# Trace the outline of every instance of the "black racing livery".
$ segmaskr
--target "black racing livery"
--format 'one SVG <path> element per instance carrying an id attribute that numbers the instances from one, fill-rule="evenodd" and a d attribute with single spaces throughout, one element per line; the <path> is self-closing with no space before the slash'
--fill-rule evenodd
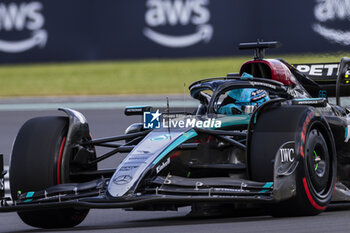
<path id="1" fill-rule="evenodd" d="M 167 111 L 163 113 L 164 125 L 153 129 L 142 123 L 136 123 L 129 126 L 124 135 L 92 139 L 87 120 L 80 112 L 66 108 L 61 108 L 67 117 L 59 116 L 39 117 L 28 120 L 19 131 L 14 143 L 10 163 L 10 178 L 11 198 L 4 197 L 4 184 L 0 183 L 1 212 L 15 211 L 27 225 L 43 228 L 72 227 L 82 222 L 91 208 L 122 208 L 130 210 L 176 210 L 180 207 L 191 206 L 193 212 L 211 209 L 229 209 L 235 211 L 245 208 L 268 208 L 273 216 L 314 215 L 321 213 L 330 205 L 350 202 L 350 126 L 350 109 L 346 106 L 350 85 L 347 80 L 350 73 L 350 58 L 342 58 L 339 64 L 332 63 L 291 65 L 282 59 L 264 59 L 265 49 L 277 47 L 279 42 L 240 43 L 240 49 L 255 49 L 254 59 L 244 63 L 238 73 L 229 74 L 225 77 L 205 79 L 192 83 L 189 88 L 191 96 L 200 103 L 194 113 L 179 113 Z M 98 163 L 116 154 L 127 154 L 119 166 L 108 169 L 98 169 Z M 125 115 L 154 114 L 151 121 L 159 118 L 159 112 L 153 112 L 150 106 L 135 106 L 125 108 Z M 96 147 L 110 148 L 109 152 L 97 156 Z M 0 181 L 6 173 L 0 163 Z"/>

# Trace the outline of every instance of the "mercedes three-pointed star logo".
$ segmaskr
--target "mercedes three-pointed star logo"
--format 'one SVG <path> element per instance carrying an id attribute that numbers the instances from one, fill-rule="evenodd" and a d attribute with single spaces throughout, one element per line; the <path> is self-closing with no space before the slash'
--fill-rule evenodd
<path id="1" fill-rule="evenodd" d="M 113 180 L 114 183 L 118 185 L 121 185 L 129 183 L 132 179 L 132 177 L 128 175 L 123 175 L 119 176 Z"/>

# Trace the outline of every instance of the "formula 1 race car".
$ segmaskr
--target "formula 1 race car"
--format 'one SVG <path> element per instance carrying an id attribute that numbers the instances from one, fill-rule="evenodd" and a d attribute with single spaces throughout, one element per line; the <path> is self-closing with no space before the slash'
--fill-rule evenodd
<path id="1" fill-rule="evenodd" d="M 341 104 L 350 93 L 350 58 L 342 58 L 340 63 L 290 65 L 282 59 L 264 59 L 264 49 L 278 47 L 278 42 L 240 43 L 240 49 L 255 49 L 254 59 L 243 64 L 239 73 L 229 74 L 225 77 L 201 80 L 190 85 L 190 95 L 200 103 L 194 114 L 170 112 L 169 107 L 163 114 L 146 106 L 126 107 L 125 115 L 143 115 L 143 122 L 133 124 L 126 129 L 125 135 L 94 139 L 90 135 L 88 122 L 82 114 L 72 109 L 60 108 L 68 117 L 42 117 L 31 119 L 22 126 L 14 142 L 10 166 L 10 182 L 12 201 L 2 196 L 0 212 L 16 211 L 22 220 L 28 225 L 44 228 L 71 227 L 82 222 L 91 208 L 123 208 L 131 210 L 176 210 L 180 207 L 191 205 L 194 211 L 206 208 L 219 208 L 225 206 L 233 210 L 254 207 L 270 208 L 272 216 L 307 215 L 317 215 L 333 203 L 345 203 L 350 201 L 350 126 L 350 109 Z M 96 164 L 118 153 L 129 153 L 117 168 L 100 170 Z M 97 156 L 95 147 L 111 148 L 108 153 Z"/>

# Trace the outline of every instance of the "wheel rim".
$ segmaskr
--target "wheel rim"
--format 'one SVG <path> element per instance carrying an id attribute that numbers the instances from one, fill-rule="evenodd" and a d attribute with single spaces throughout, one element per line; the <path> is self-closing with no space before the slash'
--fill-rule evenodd
<path id="1" fill-rule="evenodd" d="M 314 168 L 315 172 L 318 177 L 323 177 L 325 173 L 326 166 L 326 162 L 325 161 L 323 148 L 319 145 L 318 144 L 314 150 L 313 149 L 314 158 L 313 160 L 314 164 Z"/>
<path id="2" fill-rule="evenodd" d="M 307 175 L 309 179 L 310 188 L 315 195 L 320 199 L 326 198 L 330 189 L 331 175 L 332 175 L 330 163 L 330 158 L 328 150 L 327 145 L 321 132 L 316 129 L 310 131 L 307 144 L 307 158 L 306 160 L 307 164 L 306 169 L 307 167 Z"/>

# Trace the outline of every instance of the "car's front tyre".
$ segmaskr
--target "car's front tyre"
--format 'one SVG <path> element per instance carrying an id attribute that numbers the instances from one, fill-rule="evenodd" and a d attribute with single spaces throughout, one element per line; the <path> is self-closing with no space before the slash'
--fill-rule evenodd
<path id="1" fill-rule="evenodd" d="M 10 183 L 12 199 L 16 201 L 18 192 L 39 191 L 62 182 L 62 177 L 69 177 L 69 170 L 62 173 L 61 169 L 62 161 L 70 159 L 62 157 L 70 155 L 62 153 L 65 145 L 69 121 L 67 117 L 38 117 L 27 121 L 22 127 L 19 132 L 14 143 L 13 148 L 10 165 Z M 60 209 L 18 212 L 19 217 L 27 224 L 34 227 L 45 228 L 59 228 L 72 227 L 81 223 L 85 218 L 89 210 L 88 209 L 66 208 Z"/>

